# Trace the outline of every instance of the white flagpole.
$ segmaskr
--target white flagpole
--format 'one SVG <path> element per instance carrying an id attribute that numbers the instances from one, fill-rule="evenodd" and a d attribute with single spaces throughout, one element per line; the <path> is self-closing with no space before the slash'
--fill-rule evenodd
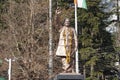
<path id="1" fill-rule="evenodd" d="M 49 0 L 49 80 L 53 79 L 51 78 L 53 73 L 53 57 L 52 44 L 52 0 Z"/>
<path id="2" fill-rule="evenodd" d="M 76 33 L 78 36 L 78 32 L 77 21 L 77 4 L 75 2 L 75 27 Z M 77 49 L 75 57 L 76 61 L 75 59 L 76 67 L 75 65 L 76 69 L 76 73 L 79 73 L 79 68 L 78 57 L 79 57 L 78 54 L 78 49 Z"/>

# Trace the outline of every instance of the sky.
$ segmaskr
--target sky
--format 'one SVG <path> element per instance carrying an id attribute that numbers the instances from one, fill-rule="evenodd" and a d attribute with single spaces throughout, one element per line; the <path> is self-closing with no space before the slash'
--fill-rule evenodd
<path id="1" fill-rule="evenodd" d="M 107 3 L 108 4 L 106 9 L 103 10 L 106 12 L 110 12 L 115 10 L 115 6 L 118 6 L 116 4 L 117 0 L 102 0 L 102 3 L 105 4 Z M 106 26 L 106 31 L 111 32 L 109 33 L 113 33 L 117 31 L 118 30 L 116 24 L 118 22 L 114 22 L 109 25 L 108 26 L 107 28 Z M 108 19 L 108 21 L 117 20 L 117 16 L 118 15 L 115 14 L 111 15 Z M 120 0 L 119 1 L 119 7 L 120 5 Z"/>

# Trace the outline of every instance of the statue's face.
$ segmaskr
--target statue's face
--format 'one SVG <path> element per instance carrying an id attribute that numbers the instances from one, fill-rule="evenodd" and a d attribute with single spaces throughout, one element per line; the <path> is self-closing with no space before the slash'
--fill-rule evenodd
<path id="1" fill-rule="evenodd" d="M 65 19 L 64 25 L 67 27 L 69 27 L 70 23 L 70 21 L 67 17 L 67 19 Z"/>

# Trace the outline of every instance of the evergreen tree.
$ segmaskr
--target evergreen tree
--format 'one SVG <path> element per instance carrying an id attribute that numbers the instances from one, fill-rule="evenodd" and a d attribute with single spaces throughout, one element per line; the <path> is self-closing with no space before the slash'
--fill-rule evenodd
<path id="1" fill-rule="evenodd" d="M 114 63 L 114 56 L 113 52 L 115 51 L 113 47 L 113 41 L 112 37 L 110 33 L 106 32 L 105 27 L 107 27 L 107 26 L 104 20 L 106 20 L 110 15 L 110 13 L 103 12 L 102 8 L 105 6 L 100 7 L 100 4 L 101 0 L 97 0 L 93 1 L 91 0 L 87 0 L 87 2 L 88 10 L 80 9 L 78 9 L 78 24 L 80 31 L 79 29 L 80 35 L 78 36 L 79 38 L 79 45 L 80 59 L 85 70 L 84 71 L 84 75 L 87 74 L 89 76 L 90 74 L 90 78 L 93 79 L 101 73 L 103 73 L 105 69 L 109 66 L 109 67 L 113 67 L 110 65 L 114 65 L 111 63 Z M 96 66 L 102 66 L 100 65 L 104 65 L 104 68 L 103 66 L 100 68 Z M 91 71 L 88 74 L 87 73 L 87 71 Z M 88 69 L 86 68 L 87 66 L 88 68 Z M 104 58 L 104 62 L 103 60 Z"/>

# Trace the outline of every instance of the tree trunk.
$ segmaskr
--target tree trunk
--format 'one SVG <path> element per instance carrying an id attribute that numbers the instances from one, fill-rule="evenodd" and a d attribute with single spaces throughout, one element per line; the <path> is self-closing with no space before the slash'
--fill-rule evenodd
<path id="1" fill-rule="evenodd" d="M 92 79 L 93 76 L 94 68 L 93 64 L 91 64 L 90 71 L 90 76 Z"/>
<path id="2" fill-rule="evenodd" d="M 84 64 L 83 66 L 83 70 L 84 80 L 86 77 L 86 68 Z"/>

